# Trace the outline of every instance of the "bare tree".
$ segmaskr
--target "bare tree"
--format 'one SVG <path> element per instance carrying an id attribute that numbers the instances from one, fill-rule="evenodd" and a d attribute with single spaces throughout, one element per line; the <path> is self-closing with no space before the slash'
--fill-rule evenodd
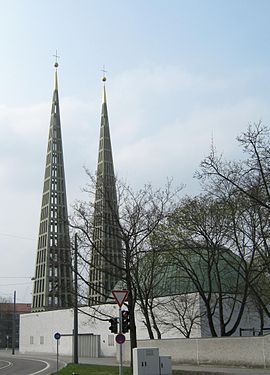
<path id="1" fill-rule="evenodd" d="M 156 246 L 154 245 L 154 241 L 150 241 L 151 249 L 140 261 L 134 271 L 134 278 L 137 290 L 137 302 L 143 316 L 143 322 L 147 329 L 150 339 L 155 339 L 154 330 L 158 339 L 161 339 L 161 330 L 160 330 L 156 314 L 157 306 L 161 304 L 158 297 L 164 294 L 164 284 L 167 278 L 168 266 L 167 257 L 166 253 Z"/>
<path id="2" fill-rule="evenodd" d="M 140 281 L 137 277 L 139 273 L 138 268 L 141 260 L 150 249 L 150 237 L 158 227 L 173 210 L 175 207 L 175 199 L 180 189 L 172 189 L 172 181 L 168 181 L 163 189 L 154 189 L 150 184 L 146 185 L 138 191 L 133 191 L 129 186 L 122 182 L 116 180 L 116 188 L 118 195 L 118 201 L 117 212 L 115 212 L 113 206 L 110 206 L 112 211 L 110 214 L 117 219 L 117 229 L 116 234 L 119 238 L 121 246 L 121 252 L 123 261 L 121 266 L 115 263 L 114 259 L 105 254 L 97 247 L 93 237 L 94 227 L 93 215 L 94 211 L 94 199 L 96 192 L 96 179 L 87 171 L 90 181 L 85 191 L 88 197 L 86 201 L 80 201 L 75 203 L 73 213 L 71 220 L 71 225 L 75 231 L 79 232 L 80 242 L 79 256 L 83 270 L 79 277 L 86 287 L 89 285 L 89 276 L 88 271 L 91 265 L 91 253 L 94 249 L 100 258 L 106 257 L 106 262 L 112 264 L 117 273 L 120 285 L 124 286 L 129 292 L 127 301 L 128 305 L 130 320 L 130 329 L 131 349 L 137 346 L 135 314 L 135 304 L 138 298 L 138 293 Z M 104 190 L 104 198 L 109 199 L 106 194 Z"/>
<path id="3" fill-rule="evenodd" d="M 263 280 L 268 280 L 270 272 L 270 250 L 269 246 L 270 230 L 270 165 L 269 161 L 270 157 L 270 129 L 264 126 L 260 122 L 248 127 L 247 131 L 240 135 L 237 139 L 243 151 L 243 159 L 239 161 L 227 161 L 212 148 L 209 156 L 202 161 L 200 171 L 196 173 L 197 177 L 202 181 L 202 187 L 212 195 L 219 197 L 224 194 L 224 191 L 230 192 L 231 197 L 234 197 L 233 205 L 238 206 L 237 201 L 245 202 L 243 206 L 245 214 L 238 218 L 233 224 L 238 230 L 239 239 L 235 240 L 235 244 L 238 249 L 239 254 L 248 258 L 253 267 L 253 274 L 248 279 L 252 293 L 263 308 L 266 314 L 270 316 L 269 306 L 270 296 L 262 290 Z"/>
<path id="4" fill-rule="evenodd" d="M 235 161 L 224 161 L 222 155 L 219 155 L 213 145 L 210 154 L 201 163 L 201 170 L 196 172 L 196 176 L 203 181 L 203 188 L 213 193 L 218 194 L 220 184 L 224 184 L 233 187 L 235 191 L 238 191 L 244 194 L 250 199 L 262 206 L 268 209 L 270 208 L 269 177 L 269 140 L 270 130 L 260 122 L 248 127 L 247 131 L 236 139 L 242 147 L 244 154 L 247 155 L 246 159 Z"/>
<path id="5" fill-rule="evenodd" d="M 237 255 L 227 247 L 231 244 L 231 220 L 229 208 L 226 202 L 214 199 L 208 195 L 192 198 L 187 198 L 182 201 L 180 206 L 170 218 L 162 234 L 164 240 L 168 248 L 173 250 L 170 254 L 174 263 L 177 267 L 179 280 L 179 288 L 183 290 L 198 293 L 204 304 L 209 328 L 212 336 L 230 336 L 236 331 L 244 311 L 249 289 L 249 285 L 243 275 L 246 269 L 246 262 L 244 258 Z M 218 316 L 218 325 L 215 323 Z"/>
<path id="6" fill-rule="evenodd" d="M 179 331 L 185 338 L 190 338 L 193 329 L 201 327 L 201 320 L 205 313 L 201 311 L 199 303 L 198 295 L 194 293 L 190 294 L 188 293 L 174 296 L 170 296 L 166 299 L 161 302 L 157 308 L 158 321 L 162 328 L 166 327 L 166 330 L 175 329 Z"/>

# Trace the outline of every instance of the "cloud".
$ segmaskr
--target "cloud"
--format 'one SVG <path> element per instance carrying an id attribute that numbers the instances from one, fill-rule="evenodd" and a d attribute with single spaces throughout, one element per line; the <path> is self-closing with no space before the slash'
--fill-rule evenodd
<path id="1" fill-rule="evenodd" d="M 269 118 L 269 111 L 268 104 L 263 100 L 242 91 L 242 87 L 250 83 L 250 77 L 240 76 L 239 80 L 232 78 L 228 80 L 193 75 L 177 67 L 168 66 L 151 69 L 141 69 L 127 72 L 115 78 L 108 93 L 112 98 L 109 102 L 111 109 L 109 113 L 111 121 L 112 136 L 115 155 L 115 165 L 118 175 L 123 175 L 137 185 L 150 181 L 159 183 L 172 175 L 176 180 L 188 184 L 187 190 L 194 192 L 198 187 L 193 179 L 193 174 L 199 166 L 200 162 L 209 152 L 212 136 L 219 151 L 230 157 L 238 157 L 240 151 L 235 140 L 237 135 L 246 129 L 249 122 L 256 122 L 262 118 Z"/>

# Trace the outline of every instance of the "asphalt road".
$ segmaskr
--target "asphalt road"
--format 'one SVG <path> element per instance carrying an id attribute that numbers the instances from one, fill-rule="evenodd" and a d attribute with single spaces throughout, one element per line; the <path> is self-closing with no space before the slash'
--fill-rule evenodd
<path id="1" fill-rule="evenodd" d="M 57 371 L 57 363 L 56 358 L 39 358 L 35 356 L 14 355 L 6 354 L 2 352 L 0 355 L 0 375 L 49 375 Z M 59 369 L 65 365 L 65 363 L 61 361 L 58 362 Z"/>
<path id="2" fill-rule="evenodd" d="M 10 352 L 0 351 L 0 375 L 49 375 L 52 373 L 56 372 L 56 355 L 40 354 L 35 353 L 27 355 L 16 353 L 13 357 Z M 181 371 L 181 374 L 186 375 L 241 375 L 270 375 L 270 369 L 232 368 L 227 368 L 212 366 L 207 366 L 177 365 L 173 364 L 173 369 Z M 80 358 L 80 363 L 107 365 L 119 366 L 115 358 Z M 59 360 L 59 369 L 63 367 L 74 360 L 70 357 L 62 356 Z"/>

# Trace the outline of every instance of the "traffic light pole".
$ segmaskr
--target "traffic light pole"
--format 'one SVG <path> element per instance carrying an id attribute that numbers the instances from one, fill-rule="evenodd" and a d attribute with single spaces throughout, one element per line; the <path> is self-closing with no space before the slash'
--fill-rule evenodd
<path id="1" fill-rule="evenodd" d="M 128 290 L 112 290 L 112 293 L 119 307 L 119 329 L 117 337 L 116 335 L 116 340 L 117 342 L 120 346 L 119 351 L 120 349 L 120 360 L 119 371 L 119 375 L 123 375 L 123 355 L 122 346 L 125 341 L 125 337 L 123 334 L 123 329 L 122 312 L 121 307 L 123 304 L 128 295 Z"/>
<path id="2" fill-rule="evenodd" d="M 119 375 L 123 375 L 123 357 L 122 344 L 120 344 L 120 349 L 119 347 L 120 353 L 120 360 L 119 371 Z M 122 311 L 120 306 L 119 309 L 119 333 L 122 333 Z"/>

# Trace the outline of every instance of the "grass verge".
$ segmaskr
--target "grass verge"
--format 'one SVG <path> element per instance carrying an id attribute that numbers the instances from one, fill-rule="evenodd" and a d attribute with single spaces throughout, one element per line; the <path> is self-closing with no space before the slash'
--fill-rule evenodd
<path id="1" fill-rule="evenodd" d="M 75 374 L 82 375 L 88 375 L 92 374 L 101 375 L 118 375 L 119 373 L 119 367 L 117 366 L 109 366 L 81 364 L 68 364 L 66 367 L 58 371 L 57 375 L 72 375 L 73 371 Z M 131 375 L 131 369 L 129 368 L 124 368 L 123 370 L 123 374 L 126 375 Z M 56 373 L 55 373 L 51 375 L 56 375 Z"/>
<path id="2" fill-rule="evenodd" d="M 57 374 L 55 373 L 51 375 L 71 375 L 74 373 L 80 375 L 89 375 L 93 374 L 100 375 L 119 375 L 119 367 L 117 366 L 109 366 L 81 364 L 69 364 L 64 368 L 60 370 L 59 370 Z M 123 371 L 123 375 L 131 375 L 132 373 L 130 368 L 124 366 Z M 181 372 L 176 371 L 172 371 L 174 375 L 181 374 Z"/>

